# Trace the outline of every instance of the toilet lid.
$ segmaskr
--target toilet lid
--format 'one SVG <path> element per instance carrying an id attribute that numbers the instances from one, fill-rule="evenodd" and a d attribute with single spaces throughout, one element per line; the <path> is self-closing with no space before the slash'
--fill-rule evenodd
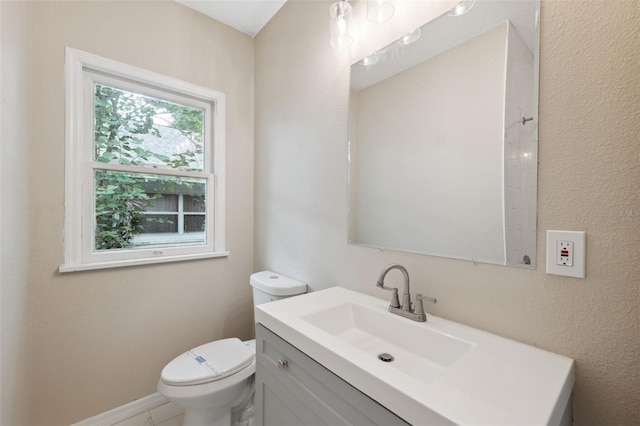
<path id="1" fill-rule="evenodd" d="M 193 385 L 207 383 L 227 377 L 241 370 L 250 365 L 254 358 L 254 352 L 237 338 L 228 338 L 201 345 L 180 355 L 167 364 L 161 373 L 161 378 L 164 383 L 171 385 Z"/>

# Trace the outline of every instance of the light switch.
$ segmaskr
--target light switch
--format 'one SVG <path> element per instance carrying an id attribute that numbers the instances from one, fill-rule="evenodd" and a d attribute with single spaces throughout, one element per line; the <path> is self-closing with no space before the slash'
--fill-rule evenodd
<path id="1" fill-rule="evenodd" d="M 546 273 L 581 278 L 585 278 L 586 242 L 586 233 L 582 231 L 565 231 L 547 230 Z"/>

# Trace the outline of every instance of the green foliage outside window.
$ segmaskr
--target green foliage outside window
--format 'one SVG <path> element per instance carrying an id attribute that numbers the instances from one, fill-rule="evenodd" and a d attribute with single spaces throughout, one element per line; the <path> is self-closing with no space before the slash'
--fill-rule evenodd
<path id="1" fill-rule="evenodd" d="M 143 213 L 154 199 L 162 197 L 163 189 L 157 190 L 158 184 L 174 188 L 192 185 L 185 179 L 152 174 L 154 168 L 201 171 L 204 157 L 203 126 L 204 114 L 202 110 L 134 93 L 96 83 L 94 94 L 94 158 L 96 162 L 144 167 L 148 174 L 100 170 L 95 171 L 95 213 L 96 217 L 95 250 L 102 250 L 133 247 L 132 238 L 143 230 Z M 163 141 L 160 127 L 176 129 L 190 142 L 189 147 L 169 153 L 171 141 Z M 156 187 L 156 191 L 150 196 L 146 187 L 150 185 Z"/>

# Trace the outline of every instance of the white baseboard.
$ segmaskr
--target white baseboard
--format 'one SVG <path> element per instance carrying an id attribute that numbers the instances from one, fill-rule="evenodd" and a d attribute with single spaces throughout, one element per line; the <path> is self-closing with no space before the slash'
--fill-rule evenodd
<path id="1" fill-rule="evenodd" d="M 113 409 L 76 423 L 71 426 L 109 426 L 122 421 L 169 402 L 166 398 L 157 393 L 155 393 L 150 395 Z"/>

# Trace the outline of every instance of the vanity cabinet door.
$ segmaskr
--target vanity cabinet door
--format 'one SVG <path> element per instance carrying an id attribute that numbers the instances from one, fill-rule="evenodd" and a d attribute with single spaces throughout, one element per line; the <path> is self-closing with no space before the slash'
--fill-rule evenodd
<path id="1" fill-rule="evenodd" d="M 255 397 L 256 421 L 258 426 L 280 426 L 355 425 L 359 426 L 372 425 L 394 426 L 408 424 L 379 404 L 261 325 L 257 323 L 256 350 L 256 393 Z"/>

